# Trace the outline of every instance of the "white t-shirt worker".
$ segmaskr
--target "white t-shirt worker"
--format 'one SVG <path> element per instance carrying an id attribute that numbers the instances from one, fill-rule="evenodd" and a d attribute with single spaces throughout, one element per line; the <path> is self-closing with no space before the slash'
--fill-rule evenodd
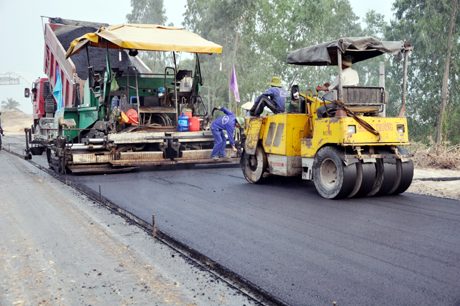
<path id="1" fill-rule="evenodd" d="M 357 71 L 351 68 L 352 64 L 352 57 L 348 55 L 345 55 L 342 62 L 342 78 L 341 80 L 342 86 L 354 86 L 358 85 L 359 81 L 359 77 Z M 326 100 L 331 101 L 333 100 L 333 90 L 339 88 L 339 76 L 336 77 L 332 84 L 326 83 L 325 82 L 324 87 L 319 85 L 316 88 L 317 91 L 324 91 L 328 92 L 322 97 Z"/>

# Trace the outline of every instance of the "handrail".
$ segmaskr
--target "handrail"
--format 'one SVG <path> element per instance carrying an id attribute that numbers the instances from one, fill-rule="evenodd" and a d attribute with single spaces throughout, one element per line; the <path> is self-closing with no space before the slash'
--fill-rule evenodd
<path id="1" fill-rule="evenodd" d="M 138 81 L 138 71 L 136 67 L 134 66 L 128 66 L 127 71 L 127 95 L 127 99 L 130 99 L 129 94 L 129 89 L 136 89 L 136 95 L 138 118 L 138 124 L 139 126 L 142 125 L 143 121 L 141 117 L 139 108 L 140 106 L 139 90 Z M 135 75 L 136 86 L 130 86 L 129 80 L 130 78 L 130 68 L 134 69 Z"/>

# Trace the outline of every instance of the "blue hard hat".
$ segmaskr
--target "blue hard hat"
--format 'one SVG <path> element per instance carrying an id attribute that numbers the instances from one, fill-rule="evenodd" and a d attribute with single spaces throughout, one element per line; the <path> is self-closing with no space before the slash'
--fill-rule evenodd
<path id="1" fill-rule="evenodd" d="M 164 93 L 165 92 L 165 88 L 163 87 L 159 87 L 161 88 L 158 88 L 157 92 L 158 90 L 158 93 Z"/>

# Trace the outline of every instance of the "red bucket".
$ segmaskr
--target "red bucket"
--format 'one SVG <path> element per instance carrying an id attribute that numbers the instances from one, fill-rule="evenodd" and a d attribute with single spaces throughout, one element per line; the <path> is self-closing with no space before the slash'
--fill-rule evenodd
<path id="1" fill-rule="evenodd" d="M 199 131 L 200 129 L 200 125 L 199 118 L 197 117 L 191 117 L 189 121 L 189 131 Z"/>
<path id="2" fill-rule="evenodd" d="M 137 125 L 138 123 L 138 116 L 137 111 L 133 109 L 129 109 L 126 113 L 126 115 L 129 119 L 129 121 L 127 122 Z"/>

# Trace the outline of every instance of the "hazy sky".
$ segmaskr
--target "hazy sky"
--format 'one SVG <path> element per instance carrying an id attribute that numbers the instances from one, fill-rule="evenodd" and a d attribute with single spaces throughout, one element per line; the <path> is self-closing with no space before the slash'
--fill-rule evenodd
<path id="1" fill-rule="evenodd" d="M 43 70 L 44 45 L 42 20 L 39 16 L 56 17 L 78 20 L 100 22 L 111 24 L 118 24 L 126 22 L 126 16 L 131 10 L 131 0 L 117 0 L 105 1 L 83 0 L 74 1 L 70 0 L 46 0 L 42 1 L 30 0 L 0 0 L 0 27 L 2 31 L 2 45 L 0 49 L 0 74 L 12 71 L 25 72 L 36 77 L 45 77 Z M 387 22 L 392 16 L 391 6 L 394 0 L 371 1 L 367 0 L 349 0 L 355 13 L 362 18 L 368 10 L 373 9 L 386 16 Z M 21 104 L 20 108 L 23 112 L 31 114 L 32 110 L 30 99 L 23 98 L 24 88 L 31 86 L 21 79 L 21 85 L 0 85 L 0 102 L 12 97 Z M 185 9 L 186 0 L 164 0 L 168 22 L 173 22 L 175 26 L 181 26 Z"/>

